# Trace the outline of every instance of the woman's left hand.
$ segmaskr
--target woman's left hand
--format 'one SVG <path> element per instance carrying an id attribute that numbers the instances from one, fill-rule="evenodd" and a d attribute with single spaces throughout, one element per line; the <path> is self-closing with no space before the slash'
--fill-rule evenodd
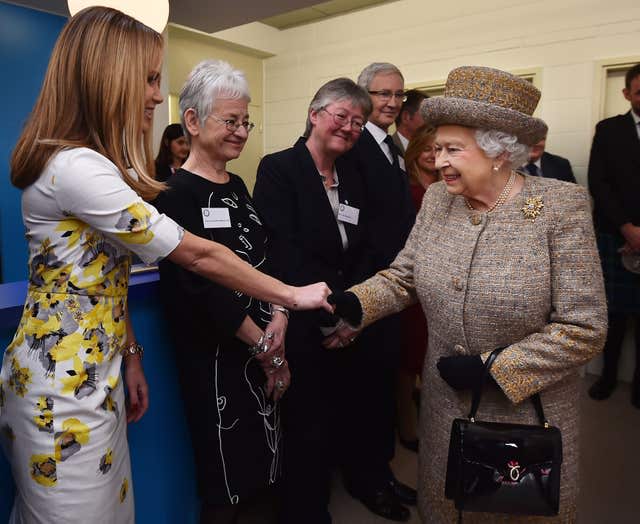
<path id="1" fill-rule="evenodd" d="M 342 348 L 348 346 L 353 343 L 362 330 L 351 327 L 345 320 L 339 320 L 336 331 L 324 339 L 323 343 L 322 343 L 325 348 L 330 349 Z"/>
<path id="2" fill-rule="evenodd" d="M 146 412 L 148 408 L 148 387 L 142 366 L 141 360 L 138 355 L 130 355 L 124 358 L 125 364 L 125 381 L 128 393 L 127 416 L 127 422 L 138 422 Z"/>
<path id="3" fill-rule="evenodd" d="M 267 381 L 265 386 L 267 397 L 271 397 L 274 401 L 278 401 L 283 396 L 290 384 L 291 378 L 287 360 L 283 360 L 283 364 L 273 372 L 267 374 Z"/>
<path id="4" fill-rule="evenodd" d="M 475 388 L 482 378 L 484 371 L 484 363 L 479 355 L 458 355 L 460 356 L 441 357 L 436 364 L 441 377 L 452 388 L 459 391 L 471 389 Z"/>

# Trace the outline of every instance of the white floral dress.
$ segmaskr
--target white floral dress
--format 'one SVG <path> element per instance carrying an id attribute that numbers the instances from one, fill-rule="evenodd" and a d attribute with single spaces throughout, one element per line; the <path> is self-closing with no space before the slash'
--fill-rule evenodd
<path id="1" fill-rule="evenodd" d="M 29 287 L 23 314 L 14 339 L 5 352 L 0 375 L 0 441 L 11 465 L 17 492 L 9 523 L 108 523 L 121 524 L 135 522 L 128 448 L 120 350 L 125 342 L 128 277 L 132 251 L 147 263 L 167 256 L 179 243 L 184 232 L 177 224 L 148 205 L 125 183 L 113 162 L 86 147 L 64 150 L 53 157 L 38 180 L 23 192 L 22 204 L 29 249 Z"/>

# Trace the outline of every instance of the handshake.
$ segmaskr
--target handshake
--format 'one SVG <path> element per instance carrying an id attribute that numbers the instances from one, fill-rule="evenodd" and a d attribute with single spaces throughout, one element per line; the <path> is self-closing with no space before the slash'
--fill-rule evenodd
<path id="1" fill-rule="evenodd" d="M 338 323 L 332 322 L 336 329 L 323 342 L 324 347 L 332 349 L 345 347 L 352 343 L 359 334 L 362 328 L 352 327 L 361 325 L 363 317 L 362 305 L 356 295 L 349 291 L 334 292 L 327 297 L 327 301 L 334 307 L 333 318 L 339 317 Z M 437 366 L 441 378 L 452 388 L 459 391 L 473 389 L 481 382 L 484 372 L 484 363 L 479 355 L 459 355 L 454 356 L 443 356 L 438 359 Z"/>
<path id="2" fill-rule="evenodd" d="M 361 331 L 361 328 L 353 327 L 361 325 L 363 313 L 361 305 L 355 294 L 349 291 L 340 291 L 331 293 L 327 298 L 327 302 L 333 306 L 333 313 L 329 318 L 327 324 L 332 327 L 322 329 L 328 335 L 323 342 L 324 347 L 328 349 L 333 349 L 345 347 L 353 343 Z"/>

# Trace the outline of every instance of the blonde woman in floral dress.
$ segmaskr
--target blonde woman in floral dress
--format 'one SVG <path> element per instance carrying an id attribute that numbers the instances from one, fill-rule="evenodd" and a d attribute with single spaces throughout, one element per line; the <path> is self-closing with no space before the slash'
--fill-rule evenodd
<path id="1" fill-rule="evenodd" d="M 12 183 L 23 190 L 22 205 L 29 246 L 29 288 L 23 315 L 14 338 L 5 353 L 0 376 L 0 439 L 10 463 L 17 489 L 10 523 L 130 523 L 135 520 L 125 416 L 131 421 L 139 420 L 147 408 L 147 388 L 141 364 L 141 355 L 128 319 L 127 291 L 131 251 L 148 263 L 165 257 L 206 277 L 260 299 L 296 309 L 326 307 L 327 287 L 323 283 L 296 289 L 260 273 L 219 244 L 193 236 L 145 202 L 165 187 L 152 178 L 153 167 L 149 144 L 154 107 L 163 100 L 159 88 L 163 42 L 159 34 L 118 11 L 98 6 L 81 11 L 68 22 L 56 43 L 39 98 L 14 151 L 11 166 Z M 125 354 L 124 384 L 119 372 Z M 129 393 L 129 407 L 125 408 L 124 387 Z"/>

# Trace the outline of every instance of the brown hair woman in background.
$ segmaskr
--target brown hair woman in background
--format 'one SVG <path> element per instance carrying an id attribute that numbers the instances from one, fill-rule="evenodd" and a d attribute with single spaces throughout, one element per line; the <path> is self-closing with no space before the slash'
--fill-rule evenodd
<path id="1" fill-rule="evenodd" d="M 403 337 L 400 343 L 400 361 L 396 389 L 398 432 L 399 441 L 406 448 L 415 452 L 418 448 L 417 425 L 417 413 L 414 399 L 416 395 L 416 379 L 420 377 L 427 346 L 428 331 L 421 305 L 415 304 L 402 313 Z M 435 166 L 435 128 L 423 125 L 416 132 L 406 149 L 405 158 L 406 171 L 409 177 L 411 197 L 417 213 L 420 209 L 425 192 L 430 185 L 439 180 L 439 173 Z"/>

